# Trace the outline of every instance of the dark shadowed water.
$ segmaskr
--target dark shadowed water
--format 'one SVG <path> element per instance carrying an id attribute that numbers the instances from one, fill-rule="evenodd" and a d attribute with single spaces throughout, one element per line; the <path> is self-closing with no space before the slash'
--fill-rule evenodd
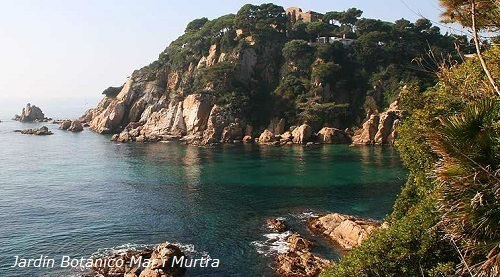
<path id="1" fill-rule="evenodd" d="M 338 255 L 322 244 L 323 239 L 312 235 L 304 229 L 307 213 L 340 212 L 379 220 L 389 213 L 406 175 L 393 148 L 352 148 L 342 145 L 332 145 L 315 148 L 291 147 L 261 147 L 254 145 L 229 145 L 218 148 L 203 148 L 172 143 L 138 144 L 120 144 L 109 142 L 109 137 L 86 131 L 76 134 L 57 130 L 56 125 L 46 124 L 55 134 L 45 137 L 22 135 L 12 131 L 16 129 L 38 127 L 42 124 L 23 124 L 15 122 L 2 122 L 0 128 L 0 276 L 62 276 L 75 275 L 78 271 L 58 268 L 44 269 L 8 268 L 13 265 L 15 254 L 27 258 L 37 258 L 44 255 L 60 260 L 62 255 L 81 257 L 111 248 L 124 248 L 167 241 L 179 243 L 194 256 L 208 255 L 221 260 L 219 269 L 188 269 L 187 276 L 254 276 L 273 275 L 269 265 L 273 258 L 266 247 L 265 219 L 269 217 L 285 217 L 293 228 L 320 242 L 317 252 L 331 259 L 337 259 Z"/>

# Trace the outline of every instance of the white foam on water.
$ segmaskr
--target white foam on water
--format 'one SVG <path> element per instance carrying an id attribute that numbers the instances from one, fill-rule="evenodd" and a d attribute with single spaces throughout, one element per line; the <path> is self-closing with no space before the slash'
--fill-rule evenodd
<path id="1" fill-rule="evenodd" d="M 131 251 L 139 251 L 147 249 L 151 249 L 155 248 L 158 244 L 140 244 L 129 243 L 110 248 L 100 248 L 90 256 L 95 257 L 108 257 L 117 254 L 119 255 L 124 254 Z"/>
<path id="2" fill-rule="evenodd" d="M 286 239 L 292 235 L 292 231 L 287 231 L 282 233 L 272 233 L 264 234 L 265 239 L 261 241 L 255 241 L 251 243 L 256 249 L 258 253 L 267 256 L 279 254 L 287 252 L 289 248 L 289 244 Z"/>
<path id="3" fill-rule="evenodd" d="M 306 220 L 310 218 L 317 217 L 319 216 L 316 213 L 312 212 L 302 212 L 304 213 L 297 214 L 293 214 L 292 216 L 299 219 L 304 220 Z"/>
<path id="4" fill-rule="evenodd" d="M 122 245 L 110 248 L 100 248 L 90 256 L 95 257 L 108 257 L 112 256 L 116 254 L 121 255 L 133 251 L 141 251 L 147 249 L 152 249 L 156 248 L 159 244 L 141 244 L 127 243 Z M 207 252 L 200 252 L 196 250 L 194 245 L 192 244 L 172 243 L 180 248 L 186 255 L 191 256 L 196 256 L 200 255 L 204 257 L 210 256 Z"/>

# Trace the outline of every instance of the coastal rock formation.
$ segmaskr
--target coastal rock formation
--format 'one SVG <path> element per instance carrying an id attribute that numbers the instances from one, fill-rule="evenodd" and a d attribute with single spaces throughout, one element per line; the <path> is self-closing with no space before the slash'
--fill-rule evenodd
<path id="1" fill-rule="evenodd" d="M 272 119 L 267 129 L 271 131 L 272 133 L 277 134 L 283 134 L 285 130 L 285 119 L 281 118 L 281 119 L 276 117 Z"/>
<path id="2" fill-rule="evenodd" d="M 275 136 L 270 130 L 266 129 L 259 137 L 258 140 L 259 144 L 269 144 L 277 140 Z"/>
<path id="3" fill-rule="evenodd" d="M 110 257 L 96 258 L 93 260 L 101 259 L 109 262 L 94 262 L 94 267 L 91 269 L 96 273 L 92 276 L 99 277 L 103 276 L 106 277 L 159 277 L 173 277 L 182 276 L 186 273 L 186 268 L 181 267 L 173 263 L 174 257 L 180 258 L 185 256 L 181 249 L 176 245 L 167 242 L 159 245 L 153 249 L 148 249 L 140 251 L 128 251 L 122 254 L 116 254 Z M 110 262 L 108 261 L 115 261 L 121 259 L 124 261 L 122 266 L 109 266 Z M 145 262 L 149 260 L 149 264 Z"/>
<path id="4" fill-rule="evenodd" d="M 349 250 L 361 244 L 364 239 L 373 231 L 381 226 L 381 224 L 377 222 L 359 219 L 352 216 L 336 213 L 329 214 L 318 217 L 311 218 L 308 223 L 310 231 L 323 234 L 324 235 L 340 245 L 345 250 Z"/>
<path id="5" fill-rule="evenodd" d="M 71 120 L 63 120 L 63 121 L 59 123 L 59 127 L 58 128 L 62 130 L 68 130 L 68 129 L 71 125 L 72 121 L 71 123 Z"/>
<path id="6" fill-rule="evenodd" d="M 73 132 L 80 132 L 84 130 L 84 127 L 82 123 L 78 120 L 73 121 L 69 120 L 64 120 L 60 123 L 59 128 L 59 129 L 63 130 L 67 130 Z"/>
<path id="7" fill-rule="evenodd" d="M 311 253 L 311 251 L 315 245 L 314 243 L 298 234 L 294 234 L 287 239 L 290 247 L 286 253 L 279 254 L 276 258 L 277 267 L 276 272 L 282 276 L 318 276 L 322 269 L 333 264 L 329 261 L 319 257 Z"/>
<path id="8" fill-rule="evenodd" d="M 49 119 L 45 117 L 45 116 L 41 109 L 38 107 L 29 103 L 28 103 L 25 108 L 22 109 L 21 115 L 17 115 L 12 119 L 14 120 L 22 122 L 47 122 Z"/>
<path id="9" fill-rule="evenodd" d="M 280 233 L 284 232 L 288 230 L 288 228 L 283 219 L 269 218 L 271 219 L 267 219 L 267 225 L 268 229 L 274 232 Z"/>
<path id="10" fill-rule="evenodd" d="M 79 120 L 74 120 L 76 121 L 72 121 L 70 127 L 69 126 L 68 131 L 75 132 L 80 132 L 84 130 L 83 125 Z"/>
<path id="11" fill-rule="evenodd" d="M 351 141 L 351 137 L 344 131 L 335 128 L 325 127 L 324 126 L 317 134 L 317 140 L 319 143 L 332 144 L 343 144 L 350 143 Z"/>
<path id="12" fill-rule="evenodd" d="M 20 132 L 21 134 L 38 135 L 40 136 L 51 135 L 54 133 L 50 131 L 49 130 L 46 126 L 43 126 L 37 129 L 36 128 L 34 129 L 16 130 L 15 132 Z"/>
<path id="13" fill-rule="evenodd" d="M 362 128 L 356 131 L 352 139 L 352 143 L 355 145 L 368 145 L 372 144 L 381 145 L 393 145 L 394 141 L 397 137 L 397 128 L 403 119 L 404 117 L 404 111 L 399 109 L 397 101 L 394 101 L 387 110 L 380 114 L 376 113 L 369 115 L 368 120 L 364 122 Z"/>
<path id="14" fill-rule="evenodd" d="M 295 128 L 292 132 L 293 140 L 292 138 L 293 143 L 298 144 L 304 144 L 308 142 L 311 137 L 312 133 L 312 127 L 307 124 L 303 124 L 300 126 Z"/>
<path id="15" fill-rule="evenodd" d="M 105 110 L 94 118 L 92 120 L 90 124 L 90 128 L 94 131 L 102 134 L 111 133 L 120 128 L 120 124 L 124 118 L 125 112 L 125 105 L 123 101 L 114 102 L 109 105 Z"/>

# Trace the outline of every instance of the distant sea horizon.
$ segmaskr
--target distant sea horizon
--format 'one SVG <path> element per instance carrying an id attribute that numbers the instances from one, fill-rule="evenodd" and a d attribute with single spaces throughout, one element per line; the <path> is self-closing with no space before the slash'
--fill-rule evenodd
<path id="1" fill-rule="evenodd" d="M 42 99 L 36 98 L 32 99 L 22 98 L 0 98 L 0 120 L 5 121 L 12 119 L 16 114 L 20 114 L 22 110 L 26 105 L 28 103 L 40 107 L 44 113 L 46 117 L 56 119 L 75 119 L 84 114 L 86 110 L 96 107 L 103 96 L 98 94 L 87 97 L 63 98 L 48 98 Z"/>

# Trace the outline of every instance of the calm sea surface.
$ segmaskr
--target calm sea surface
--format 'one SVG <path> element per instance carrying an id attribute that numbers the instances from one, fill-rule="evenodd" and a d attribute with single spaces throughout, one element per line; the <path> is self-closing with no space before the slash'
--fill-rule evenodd
<path id="1" fill-rule="evenodd" d="M 172 143 L 136 144 L 117 144 L 109 141 L 109 136 L 97 135 L 87 130 L 76 134 L 58 130 L 56 125 L 45 123 L 56 134 L 45 137 L 22 135 L 12 130 L 39 127 L 43 124 L 23 124 L 16 122 L 2 122 L 0 129 L 0 276 L 75 276 L 79 271 L 59 268 L 47 269 L 31 269 L 10 268 L 16 255 L 26 258 L 37 258 L 44 255 L 60 260 L 62 255 L 77 257 L 168 241 L 178 243 L 193 256 L 209 256 L 221 260 L 219 269 L 189 269 L 186 276 L 268 276 L 273 274 L 269 266 L 275 246 L 267 244 L 265 235 L 270 236 L 265 228 L 265 219 L 271 217 L 284 217 L 293 229 L 319 242 L 318 253 L 331 259 L 339 259 L 322 238 L 308 233 L 305 228 L 307 215 L 311 213 L 338 212 L 381 220 L 389 213 L 406 176 L 395 149 L 378 147 L 352 148 L 342 145 L 331 145 L 314 148 L 292 147 L 260 147 L 256 145 L 228 145 L 218 148 L 203 148 Z"/>

